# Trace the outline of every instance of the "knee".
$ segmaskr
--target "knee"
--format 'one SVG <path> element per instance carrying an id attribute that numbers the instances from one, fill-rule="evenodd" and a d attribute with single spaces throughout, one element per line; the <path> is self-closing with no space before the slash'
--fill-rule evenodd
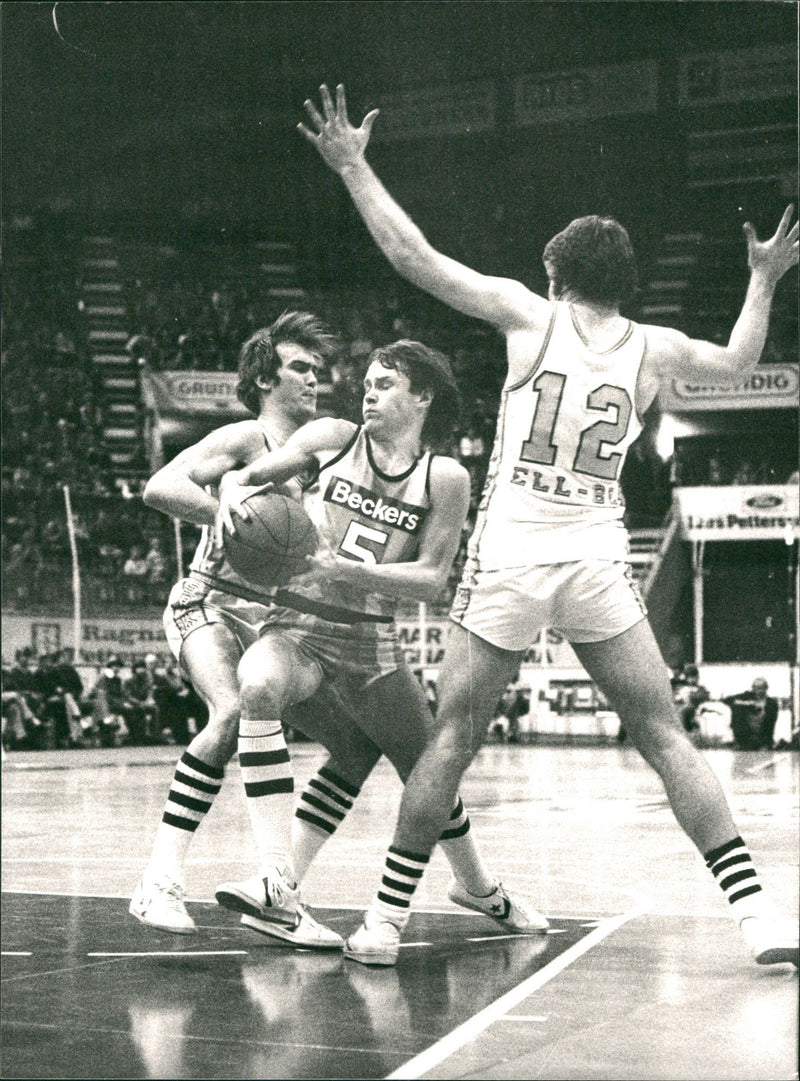
<path id="1" fill-rule="evenodd" d="M 263 719 L 279 719 L 285 707 L 285 691 L 279 681 L 268 678 L 256 680 L 245 677 L 242 681 L 240 689 L 240 703 L 241 715 L 245 717 Z"/>
<path id="2" fill-rule="evenodd" d="M 229 759 L 237 749 L 240 713 L 238 700 L 222 704 L 216 708 L 209 710 L 208 722 L 203 731 L 204 741 L 213 740 L 219 750 L 227 753 Z"/>

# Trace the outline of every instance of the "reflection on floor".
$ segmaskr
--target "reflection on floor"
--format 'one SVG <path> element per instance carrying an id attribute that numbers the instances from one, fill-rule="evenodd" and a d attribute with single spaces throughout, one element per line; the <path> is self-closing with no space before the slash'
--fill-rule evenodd
<path id="1" fill-rule="evenodd" d="M 190 905 L 201 933 L 185 937 L 155 933 L 133 922 L 120 899 L 7 894 L 3 906 L 5 1077 L 168 1078 L 382 1078 L 530 976 L 594 929 L 593 920 L 558 920 L 546 936 L 508 936 L 484 918 L 415 913 L 404 939 L 402 963 L 393 969 L 371 970 L 335 954 L 296 950 L 241 929 L 236 916 L 214 905 Z M 317 910 L 319 918 L 345 935 L 359 923 L 359 913 Z"/>

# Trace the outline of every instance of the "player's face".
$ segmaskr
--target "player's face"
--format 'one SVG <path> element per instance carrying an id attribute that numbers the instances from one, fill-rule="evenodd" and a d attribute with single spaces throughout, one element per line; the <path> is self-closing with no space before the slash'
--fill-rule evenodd
<path id="1" fill-rule="evenodd" d="M 302 423 L 314 417 L 316 412 L 318 381 L 320 358 L 296 343 L 284 342 L 276 345 L 276 352 L 281 361 L 277 379 L 271 389 L 271 396 L 274 404 L 279 405 L 287 414 Z"/>
<path id="2" fill-rule="evenodd" d="M 426 399 L 423 395 L 412 393 L 408 376 L 397 370 L 385 367 L 375 360 L 369 367 L 364 379 L 364 394 L 362 404 L 362 412 L 365 430 L 371 434 L 390 435 L 407 431 L 425 418 L 427 410 Z"/>

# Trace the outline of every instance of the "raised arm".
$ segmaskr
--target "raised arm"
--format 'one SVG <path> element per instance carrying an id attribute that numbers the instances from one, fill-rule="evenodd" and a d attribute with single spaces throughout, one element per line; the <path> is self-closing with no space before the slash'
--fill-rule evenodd
<path id="1" fill-rule="evenodd" d="M 314 130 L 301 123 L 297 128 L 317 150 L 325 161 L 342 179 L 356 207 L 374 239 L 397 272 L 418 287 L 465 314 L 488 321 L 504 331 L 546 323 L 550 305 L 517 281 L 483 275 L 440 253 L 432 247 L 423 234 L 391 196 L 365 159 L 365 150 L 379 109 L 369 111 L 358 129 L 351 125 L 348 116 L 344 88 L 337 86 L 335 106 L 327 86 L 321 86 L 322 114 L 309 99 L 304 103 Z"/>
<path id="2" fill-rule="evenodd" d="M 758 364 L 767 336 L 771 306 L 776 286 L 788 269 L 798 263 L 798 222 L 789 228 L 795 207 L 791 204 L 785 211 L 774 235 L 766 241 L 758 241 L 753 225 L 746 223 L 744 227 L 750 271 L 750 278 L 742 308 L 726 346 L 691 338 L 676 331 L 658 327 L 646 327 L 648 345 L 658 381 L 675 377 L 708 380 L 726 383 L 737 382 L 746 377 Z"/>

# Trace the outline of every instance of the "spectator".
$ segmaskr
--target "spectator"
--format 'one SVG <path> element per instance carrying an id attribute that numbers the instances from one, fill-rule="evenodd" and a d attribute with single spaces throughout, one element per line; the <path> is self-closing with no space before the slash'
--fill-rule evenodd
<path id="1" fill-rule="evenodd" d="M 145 559 L 147 570 L 146 574 L 149 600 L 153 602 L 162 602 L 166 596 L 168 579 L 166 559 L 163 552 L 161 541 L 158 536 L 153 536 L 150 540 Z"/>
<path id="2" fill-rule="evenodd" d="M 737 748 L 747 750 L 772 749 L 778 713 L 778 700 L 768 695 L 768 681 L 762 677 L 757 677 L 752 682 L 750 690 L 722 699 L 731 708 L 731 726 Z"/>
<path id="3" fill-rule="evenodd" d="M 693 664 L 686 664 L 673 677 L 671 681 L 673 697 L 683 728 L 688 732 L 693 734 L 700 732 L 700 726 L 696 716 L 697 710 L 700 705 L 710 699 L 710 695 L 706 687 L 700 684 L 698 668 Z"/>
<path id="4" fill-rule="evenodd" d="M 122 666 L 121 660 L 117 657 L 111 657 L 106 664 L 92 690 L 90 699 L 92 707 L 93 727 L 100 745 L 104 747 L 113 747 L 127 741 L 128 731 L 124 716 L 126 705 L 126 698 L 120 673 Z"/>
<path id="5" fill-rule="evenodd" d="M 132 743 L 141 745 L 162 742 L 159 713 L 154 694 L 154 678 L 144 660 L 134 662 L 131 678 L 123 684 L 124 702 L 123 713 Z"/>
<path id="6" fill-rule="evenodd" d="M 145 586 L 148 575 L 148 567 L 143 546 L 135 543 L 130 549 L 128 557 L 123 565 L 122 572 L 126 583 L 125 588 L 126 599 L 132 603 L 141 603 L 145 595 Z"/>

